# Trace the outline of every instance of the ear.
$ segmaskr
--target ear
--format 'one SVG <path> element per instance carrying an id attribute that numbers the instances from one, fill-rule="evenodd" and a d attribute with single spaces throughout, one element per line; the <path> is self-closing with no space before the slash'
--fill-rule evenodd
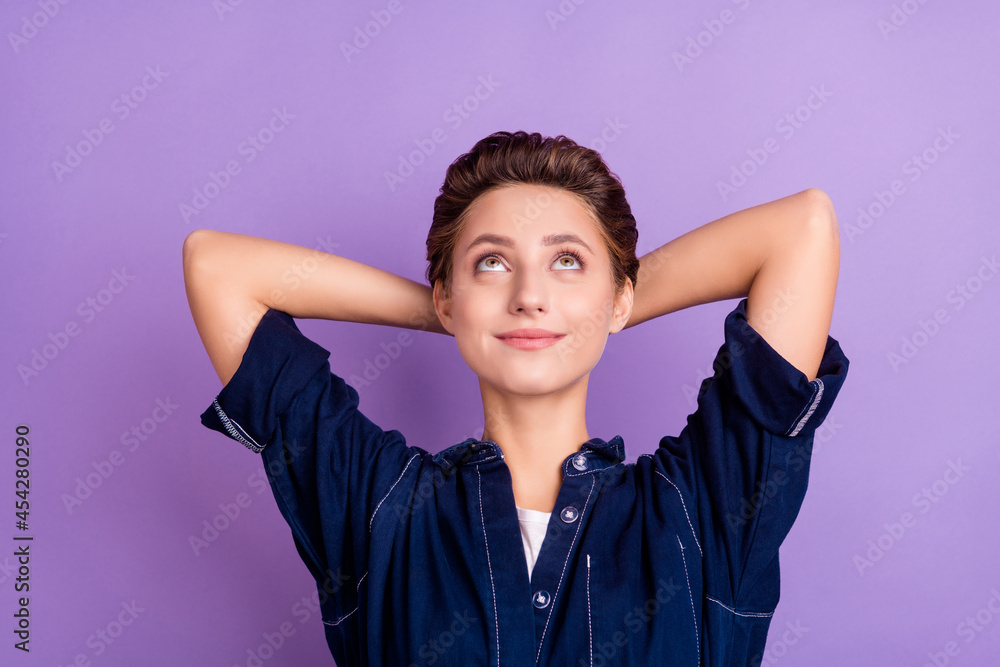
<path id="1" fill-rule="evenodd" d="M 432 296 L 434 308 L 439 320 L 448 333 L 454 336 L 454 329 L 451 310 L 452 306 L 451 294 L 445 296 L 441 279 L 436 279 L 433 289 Z"/>
<path id="2" fill-rule="evenodd" d="M 631 315 L 633 305 L 634 291 L 631 278 L 626 278 L 626 283 L 620 294 L 615 297 L 613 321 L 610 333 L 618 333 L 625 327 Z"/>

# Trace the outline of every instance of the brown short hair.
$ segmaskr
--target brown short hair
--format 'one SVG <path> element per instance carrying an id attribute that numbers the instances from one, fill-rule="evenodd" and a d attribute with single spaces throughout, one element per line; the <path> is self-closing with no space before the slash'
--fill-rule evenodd
<path id="1" fill-rule="evenodd" d="M 449 166 L 439 195 L 435 200 L 432 224 L 426 241 L 428 266 L 425 275 L 431 287 L 439 279 L 446 294 L 450 291 L 452 266 L 455 249 L 471 206 L 478 198 L 495 189 L 521 184 L 532 184 L 556 187 L 575 195 L 595 220 L 609 254 L 613 279 L 617 294 L 624 288 L 628 277 L 635 287 L 640 261 L 636 258 L 637 233 L 636 224 L 619 178 L 611 172 L 598 152 L 580 145 L 565 136 L 544 137 L 539 133 L 499 131 L 477 142 L 470 152 L 462 155 Z"/>

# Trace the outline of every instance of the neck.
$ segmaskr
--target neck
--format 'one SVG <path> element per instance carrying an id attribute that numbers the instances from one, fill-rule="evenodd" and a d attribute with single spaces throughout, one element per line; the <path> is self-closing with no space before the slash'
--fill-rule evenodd
<path id="1" fill-rule="evenodd" d="M 586 428 L 585 411 L 588 374 L 579 382 L 559 393 L 540 396 L 526 396 L 503 393 L 481 383 L 485 420 L 483 440 L 491 440 L 500 446 L 512 477 L 515 504 L 520 507 L 545 512 L 552 512 L 562 483 L 561 463 L 570 455 L 580 450 L 584 442 L 590 439 Z"/>

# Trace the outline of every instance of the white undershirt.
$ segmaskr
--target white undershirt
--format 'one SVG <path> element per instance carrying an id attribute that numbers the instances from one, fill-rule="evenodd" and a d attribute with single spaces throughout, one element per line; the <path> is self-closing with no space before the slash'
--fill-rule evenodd
<path id="1" fill-rule="evenodd" d="M 531 574 L 543 541 L 545 537 L 547 528 L 551 514 L 539 511 L 519 507 L 515 505 L 517 511 L 526 558 L 530 581 Z"/>

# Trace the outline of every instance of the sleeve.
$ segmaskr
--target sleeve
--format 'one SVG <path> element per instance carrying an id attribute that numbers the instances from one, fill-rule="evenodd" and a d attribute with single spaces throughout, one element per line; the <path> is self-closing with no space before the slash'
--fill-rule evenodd
<path id="1" fill-rule="evenodd" d="M 778 549 L 793 524 L 805 495 L 815 430 L 823 423 L 843 384 L 849 363 L 838 342 L 829 335 L 816 378 L 811 381 L 767 343 L 746 320 L 746 297 L 727 315 L 724 326 L 725 341 L 713 362 L 714 375 L 701 384 L 697 406 L 680 437 L 663 439 L 657 452 L 662 464 L 680 478 L 695 500 L 704 555 L 706 595 L 719 596 L 730 609 L 752 612 L 772 612 L 779 598 Z"/>
<path id="2" fill-rule="evenodd" d="M 357 584 L 367 571 L 370 517 L 416 452 L 397 430 L 384 431 L 359 412 L 359 396 L 356 390 L 330 371 L 329 352 L 303 335 L 290 315 L 270 308 L 255 329 L 237 372 L 200 417 L 203 424 L 262 454 L 266 472 L 280 511 L 290 527 L 297 551 L 326 595 L 322 595 L 324 620 L 333 621 L 348 613 L 357 606 Z"/>

